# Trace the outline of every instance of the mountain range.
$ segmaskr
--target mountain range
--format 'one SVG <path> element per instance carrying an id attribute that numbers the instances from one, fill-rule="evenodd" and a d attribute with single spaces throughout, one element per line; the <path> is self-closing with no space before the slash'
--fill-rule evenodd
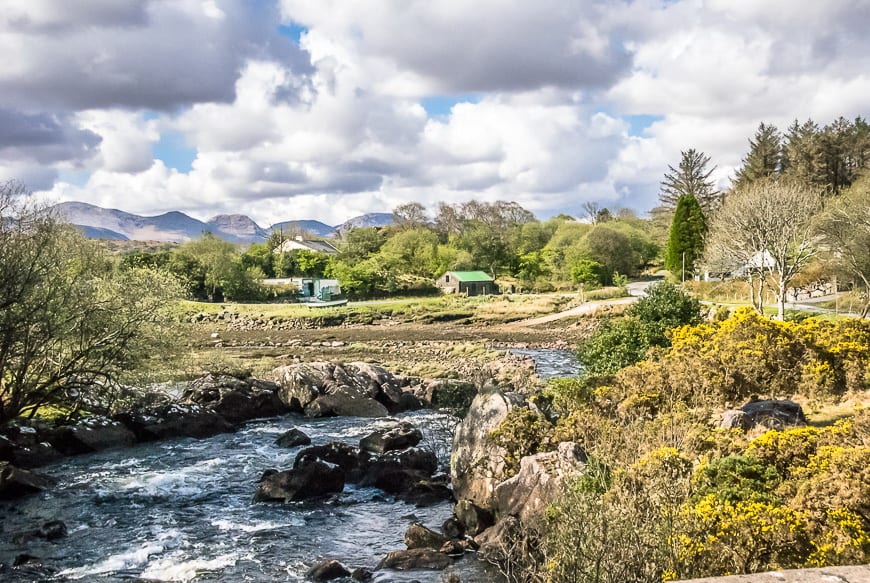
<path id="1" fill-rule="evenodd" d="M 289 234 L 301 234 L 321 238 L 336 237 L 343 231 L 353 228 L 387 226 L 393 224 L 394 218 L 391 213 L 371 213 L 353 218 L 339 225 L 331 226 L 316 220 L 292 220 L 276 223 L 264 229 L 246 215 L 237 214 L 216 216 L 204 222 L 177 211 L 168 212 L 157 216 L 143 216 L 114 209 L 108 209 L 82 202 L 63 202 L 52 207 L 58 216 L 81 229 L 87 237 L 100 239 L 182 242 L 199 237 L 206 231 L 233 243 L 246 243 L 263 242 L 272 232 L 280 230 Z"/>

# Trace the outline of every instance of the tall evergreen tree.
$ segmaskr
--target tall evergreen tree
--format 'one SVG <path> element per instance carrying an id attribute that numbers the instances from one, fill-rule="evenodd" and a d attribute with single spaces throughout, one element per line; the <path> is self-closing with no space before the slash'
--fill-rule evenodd
<path id="1" fill-rule="evenodd" d="M 801 125 L 796 119 L 790 127 L 786 135 L 782 153 L 782 166 L 783 174 L 809 185 L 820 185 L 824 182 L 820 167 L 820 130 L 817 124 L 809 119 Z"/>
<path id="2" fill-rule="evenodd" d="M 684 265 L 686 274 L 694 274 L 704 249 L 704 240 L 707 230 L 706 219 L 698 201 L 691 193 L 679 197 L 671 226 L 668 245 L 665 258 L 665 267 L 673 274 L 683 274 Z"/>
<path id="3" fill-rule="evenodd" d="M 659 197 L 662 207 L 673 210 L 681 197 L 688 194 L 693 196 L 706 212 L 714 210 L 719 204 L 721 197 L 710 177 L 715 170 L 715 166 L 708 169 L 710 157 L 701 152 L 694 149 L 690 149 L 681 152 L 681 160 L 677 169 L 669 165 L 668 170 L 662 181 Z"/>
<path id="4" fill-rule="evenodd" d="M 735 180 L 735 187 L 740 188 L 760 179 L 767 178 L 782 171 L 782 141 L 779 131 L 774 125 L 761 122 L 758 127 L 753 138 L 749 140 L 750 150 L 742 160 L 743 165 L 737 173 Z"/>

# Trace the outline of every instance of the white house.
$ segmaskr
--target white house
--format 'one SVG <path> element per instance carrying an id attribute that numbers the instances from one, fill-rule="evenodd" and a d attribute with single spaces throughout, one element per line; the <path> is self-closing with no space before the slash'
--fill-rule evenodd
<path id="1" fill-rule="evenodd" d="M 304 250 L 332 255 L 339 253 L 338 249 L 327 241 L 319 240 L 303 239 L 300 235 L 294 238 L 285 240 L 280 246 L 275 249 L 275 252 L 290 252 L 296 250 Z"/>

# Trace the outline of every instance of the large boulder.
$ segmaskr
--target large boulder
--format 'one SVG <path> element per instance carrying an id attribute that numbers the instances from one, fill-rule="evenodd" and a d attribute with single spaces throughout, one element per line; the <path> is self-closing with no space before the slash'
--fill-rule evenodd
<path id="1" fill-rule="evenodd" d="M 374 486 L 393 494 L 402 494 L 409 493 L 420 481 L 428 481 L 437 470 L 437 458 L 433 451 L 415 447 L 399 451 L 389 451 L 370 463 L 366 473 L 361 482 L 362 486 Z"/>
<path id="2" fill-rule="evenodd" d="M 381 454 L 388 451 L 398 450 L 413 447 L 419 444 L 422 439 L 422 432 L 410 422 L 403 421 L 398 424 L 389 428 L 379 429 L 374 431 L 360 440 L 360 448 L 375 454 Z"/>
<path id="3" fill-rule="evenodd" d="M 378 564 L 377 569 L 389 568 L 399 570 L 416 570 L 420 569 L 435 570 L 442 570 L 448 567 L 452 562 L 451 558 L 444 554 L 430 549 L 420 548 L 414 549 L 395 551 L 390 553 Z"/>
<path id="4" fill-rule="evenodd" d="M 409 404 L 403 393 L 404 380 L 381 367 L 369 363 L 355 362 L 344 364 L 324 362 L 290 364 L 273 370 L 272 377 L 278 384 L 278 397 L 290 408 L 310 416 L 348 415 L 353 416 L 385 416 L 389 413 L 407 409 Z"/>
<path id="5" fill-rule="evenodd" d="M 733 428 L 747 430 L 760 426 L 769 429 L 780 429 L 791 426 L 801 426 L 806 425 L 806 419 L 801 406 L 797 403 L 787 400 L 753 400 L 736 410 L 731 410 L 723 412 L 720 427 L 729 429 Z"/>
<path id="6" fill-rule="evenodd" d="M 498 427 L 512 409 L 526 405 L 525 398 L 515 393 L 503 393 L 496 390 L 479 393 L 474 399 L 465 418 L 458 426 L 453 437 L 451 460 L 451 473 L 453 477 L 453 487 L 456 498 L 469 500 L 481 508 L 491 508 L 494 489 L 505 478 L 504 449 L 493 444 L 489 434 Z"/>
<path id="7" fill-rule="evenodd" d="M 337 466 L 318 459 L 309 459 L 303 464 L 290 470 L 282 471 L 266 471 L 260 481 L 253 501 L 282 501 L 286 502 L 303 500 L 342 492 L 345 482 L 345 475 L 343 470 Z"/>
<path id="8" fill-rule="evenodd" d="M 331 394 L 319 396 L 306 406 L 304 410 L 305 415 L 311 417 L 349 416 L 374 418 L 388 416 L 389 412 L 385 406 L 375 399 L 356 395 L 343 386 Z"/>
<path id="9" fill-rule="evenodd" d="M 496 513 L 499 517 L 509 515 L 518 517 L 523 524 L 528 526 L 537 525 L 543 517 L 544 511 L 557 498 L 566 482 L 585 470 L 587 458 L 586 454 L 579 445 L 573 442 L 564 442 L 559 444 L 557 451 L 545 452 L 521 458 L 519 473 L 496 487 L 494 493 Z"/>
<path id="10" fill-rule="evenodd" d="M 199 405 L 171 404 L 147 411 L 124 413 L 115 416 L 115 420 L 119 421 L 135 434 L 138 441 L 150 441 L 169 438 L 182 437 L 204 438 L 228 432 L 234 431 L 235 427 L 220 415 Z"/>
<path id="11" fill-rule="evenodd" d="M 210 374 L 194 380 L 189 383 L 182 397 L 182 401 L 206 406 L 219 414 L 228 421 L 236 424 L 257 418 L 272 417 L 286 413 L 289 409 L 278 396 L 278 383 L 251 378 L 242 379 L 228 375 L 216 375 Z"/>
<path id="12" fill-rule="evenodd" d="M 339 442 L 332 442 L 322 445 L 307 447 L 298 453 L 294 461 L 294 468 L 301 467 L 311 460 L 318 459 L 336 465 L 342 469 L 348 481 L 355 482 L 359 480 L 367 470 L 370 459 L 369 455 L 352 446 Z"/>
<path id="13" fill-rule="evenodd" d="M 4 500 L 17 498 L 42 491 L 54 485 L 55 481 L 51 478 L 16 467 L 7 462 L 0 462 L 0 499 Z"/>
<path id="14" fill-rule="evenodd" d="M 46 432 L 46 440 L 58 451 L 64 455 L 75 455 L 113 448 L 132 446 L 136 441 L 136 435 L 121 423 L 115 420 L 103 417 L 88 417 L 71 426 L 62 426 Z"/>

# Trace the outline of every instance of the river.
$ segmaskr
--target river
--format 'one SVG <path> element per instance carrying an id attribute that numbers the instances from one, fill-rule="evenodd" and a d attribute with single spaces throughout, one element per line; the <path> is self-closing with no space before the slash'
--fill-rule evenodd
<path id="1" fill-rule="evenodd" d="M 387 552 L 405 548 L 402 535 L 410 524 L 417 521 L 436 530 L 451 515 L 452 505 L 446 502 L 421 509 L 397 500 L 376 489 L 348 486 L 334 501 L 302 504 L 250 503 L 259 477 L 266 468 L 289 469 L 300 448 L 282 449 L 273 444 L 278 435 L 295 426 L 311 436 L 314 445 L 336 440 L 356 445 L 360 438 L 387 421 L 356 418 L 305 419 L 296 415 L 250 423 L 238 432 L 202 440 L 180 439 L 74 457 L 40 470 L 60 480 L 58 486 L 42 494 L 1 505 L 0 562 L 8 564 L 22 551 L 42 558 L 45 564 L 59 570 L 53 581 L 210 581 L 243 582 L 303 581 L 305 571 L 322 558 L 337 559 L 349 567 L 373 568 Z M 425 437 L 422 445 L 439 450 L 439 459 L 446 465 L 452 417 L 428 412 L 420 412 L 403 416 L 423 429 Z M 34 529 L 48 520 L 64 520 L 70 533 L 55 543 L 37 540 L 20 546 L 11 542 L 15 534 Z M 460 575 L 462 581 L 484 583 L 501 581 L 493 568 L 470 554 L 448 569 Z M 404 572 L 376 572 L 374 582 L 417 581 L 424 583 L 441 581 L 445 573 L 424 571 Z M 4 581 L 33 581 L 35 576 L 24 571 L 0 575 Z"/>
<path id="2" fill-rule="evenodd" d="M 445 502 L 421 509 L 397 500 L 376 489 L 348 485 L 340 496 L 327 502 L 284 504 L 251 502 L 259 478 L 266 468 L 289 469 L 300 448 L 284 449 L 273 444 L 277 436 L 296 426 L 320 444 L 335 440 L 357 445 L 360 438 L 390 421 L 355 418 L 310 419 L 293 415 L 249 423 L 237 432 L 202 440 L 177 439 L 75 457 L 39 470 L 58 479 L 58 485 L 44 493 L 11 503 L 0 503 L 0 563 L 11 564 L 15 557 L 24 552 L 41 558 L 57 574 L 46 580 L 35 570 L 22 569 L 0 574 L 3 581 L 208 581 L 241 582 L 304 581 L 304 572 L 321 559 L 337 559 L 349 567 L 373 568 L 387 552 L 405 548 L 402 535 L 410 524 L 417 521 L 436 530 L 452 513 L 452 503 Z M 463 582 L 492 583 L 503 581 L 496 569 L 470 554 L 444 572 L 376 572 L 374 582 L 441 582 L 450 571 L 459 574 Z M 446 471 L 449 458 L 449 442 L 455 418 L 432 412 L 419 412 L 402 416 L 424 430 L 423 446 L 435 449 Z M 579 367 L 570 351 L 538 350 L 511 350 L 535 358 L 539 376 L 576 376 Z M 51 520 L 64 520 L 70 534 L 54 543 L 37 539 L 20 545 L 12 541 L 16 534 L 34 529 Z"/>

